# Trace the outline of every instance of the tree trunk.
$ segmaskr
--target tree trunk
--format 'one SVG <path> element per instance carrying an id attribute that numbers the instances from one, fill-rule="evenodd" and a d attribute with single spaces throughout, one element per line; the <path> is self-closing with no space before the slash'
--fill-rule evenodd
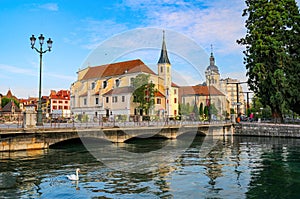
<path id="1" fill-rule="evenodd" d="M 274 123 L 282 123 L 283 121 L 283 117 L 281 111 L 280 111 L 276 109 L 272 109 L 272 118 L 274 119 Z"/>

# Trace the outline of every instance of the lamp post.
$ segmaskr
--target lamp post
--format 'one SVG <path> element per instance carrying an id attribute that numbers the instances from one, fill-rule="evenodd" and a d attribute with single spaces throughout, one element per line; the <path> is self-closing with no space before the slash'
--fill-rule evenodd
<path id="1" fill-rule="evenodd" d="M 53 41 L 52 41 L 50 37 L 47 41 L 47 45 L 48 49 L 44 50 L 43 51 L 42 45 L 43 47 L 45 37 L 44 37 L 42 33 L 38 38 L 39 40 L 40 45 L 40 49 L 39 49 L 34 46 L 35 44 L 36 39 L 34 35 L 33 34 L 30 38 L 31 44 L 31 48 L 36 50 L 40 55 L 40 65 L 39 82 L 39 99 L 38 104 L 37 117 L 37 121 L 36 125 L 38 126 L 42 126 L 43 125 L 42 118 L 41 100 L 41 93 L 42 75 L 42 54 L 46 53 L 48 51 L 50 52 L 51 50 Z"/>
<path id="2" fill-rule="evenodd" d="M 228 82 L 228 78 L 227 80 L 227 84 L 235 84 L 236 86 L 237 100 L 236 104 L 237 106 L 237 114 L 239 114 L 240 110 L 239 109 L 240 105 L 239 98 L 239 85 L 241 84 L 248 83 L 246 82 Z"/>
<path id="3" fill-rule="evenodd" d="M 253 93 L 250 91 L 245 91 L 247 92 L 243 92 L 241 93 L 246 93 L 247 95 L 247 99 L 246 103 L 247 101 L 246 110 L 246 116 L 248 113 L 248 111 L 250 107 L 249 104 L 249 93 Z"/>
<path id="4" fill-rule="evenodd" d="M 208 119 L 210 123 L 211 121 L 211 91 L 210 87 L 211 81 L 212 71 L 213 70 L 209 69 L 206 71 L 206 75 L 210 78 L 207 79 L 209 80 L 208 83 L 209 99 L 208 106 Z"/>

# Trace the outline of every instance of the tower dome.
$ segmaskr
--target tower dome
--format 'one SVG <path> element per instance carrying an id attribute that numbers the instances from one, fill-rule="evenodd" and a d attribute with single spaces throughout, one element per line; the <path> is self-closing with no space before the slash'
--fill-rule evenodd
<path id="1" fill-rule="evenodd" d="M 219 70 L 217 66 L 215 64 L 215 59 L 213 55 L 213 52 L 211 52 L 210 60 L 210 64 L 207 68 L 206 70 L 208 71 L 209 70 L 215 72 L 215 73 L 219 74 Z"/>

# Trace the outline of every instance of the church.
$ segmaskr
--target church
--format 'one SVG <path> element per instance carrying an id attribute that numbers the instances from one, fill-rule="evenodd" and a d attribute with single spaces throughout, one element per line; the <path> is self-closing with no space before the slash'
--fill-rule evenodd
<path id="1" fill-rule="evenodd" d="M 137 103 L 134 103 L 134 98 L 133 94 L 134 90 L 133 84 L 134 78 L 141 74 L 145 74 L 149 77 L 149 81 L 153 84 L 155 89 L 154 96 L 154 104 L 151 110 L 151 115 L 155 115 L 159 120 L 168 117 L 175 117 L 179 114 L 178 107 L 178 86 L 172 82 L 172 76 L 171 74 L 172 66 L 169 60 L 166 45 L 164 31 L 163 33 L 162 44 L 160 56 L 157 65 L 157 73 L 151 70 L 143 61 L 139 59 L 107 64 L 98 66 L 88 67 L 77 72 L 77 80 L 72 84 L 70 89 L 71 93 L 70 100 L 72 115 L 79 117 L 85 116 L 90 120 L 94 118 L 115 116 L 123 117 L 126 121 L 130 120 L 130 117 L 138 115 L 144 115 L 143 110 L 139 110 Z"/>
<path id="2" fill-rule="evenodd" d="M 231 78 L 221 79 L 219 70 L 215 63 L 215 59 L 212 50 L 209 59 L 209 65 L 205 71 L 206 79 L 205 83 L 193 86 L 179 86 L 172 82 L 172 66 L 169 59 L 165 39 L 165 32 L 163 32 L 161 51 L 157 64 L 157 73 L 151 70 L 143 61 L 139 59 L 107 64 L 98 66 L 89 66 L 77 72 L 77 80 L 71 85 L 70 92 L 70 102 L 71 112 L 74 117 L 80 118 L 84 117 L 86 121 L 90 121 L 100 118 L 108 118 L 113 117 L 122 118 L 122 121 L 129 121 L 137 116 L 149 115 L 156 119 L 175 118 L 181 114 L 180 105 L 184 106 L 188 104 L 194 107 L 193 110 L 189 109 L 186 114 L 198 116 L 201 107 L 209 107 L 212 105 L 215 110 L 213 115 L 209 112 L 209 117 L 214 116 L 211 119 L 222 120 L 229 117 L 229 114 L 238 113 L 245 113 L 244 99 L 239 81 Z M 142 74 L 150 78 L 148 83 L 154 84 L 153 104 L 148 113 L 139 107 L 134 95 L 135 89 L 133 85 L 135 78 Z"/>

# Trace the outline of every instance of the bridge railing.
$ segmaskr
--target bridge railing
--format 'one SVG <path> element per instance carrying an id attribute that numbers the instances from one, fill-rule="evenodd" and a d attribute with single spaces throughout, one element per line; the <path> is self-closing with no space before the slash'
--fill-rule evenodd
<path id="1" fill-rule="evenodd" d="M 192 121 L 188 120 L 182 121 L 176 120 L 172 120 L 170 121 L 140 121 L 136 122 L 132 121 L 122 122 L 115 121 L 97 122 L 73 122 L 75 121 L 64 123 L 43 123 L 43 126 L 39 127 L 40 128 L 72 128 L 102 128 L 121 127 L 147 127 L 151 126 L 155 127 L 172 126 L 192 125 L 209 124 L 223 124 L 227 122 L 225 121 L 213 121 L 209 123 L 208 121 Z M 14 123 L 3 123 L 1 124 L 0 125 L 0 129 L 21 129 L 24 127 L 20 124 Z"/>

